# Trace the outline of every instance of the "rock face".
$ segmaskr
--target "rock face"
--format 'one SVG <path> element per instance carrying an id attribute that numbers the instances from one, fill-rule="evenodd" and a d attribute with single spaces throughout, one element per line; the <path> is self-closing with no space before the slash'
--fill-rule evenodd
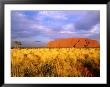
<path id="1" fill-rule="evenodd" d="M 48 47 L 74 47 L 78 48 L 83 47 L 100 47 L 98 42 L 95 40 L 90 39 L 86 38 L 67 38 L 63 39 L 57 39 L 53 41 L 51 41 L 48 43 Z"/>

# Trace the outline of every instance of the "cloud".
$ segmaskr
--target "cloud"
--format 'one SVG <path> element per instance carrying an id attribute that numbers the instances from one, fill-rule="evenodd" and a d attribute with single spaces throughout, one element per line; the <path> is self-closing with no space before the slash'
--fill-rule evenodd
<path id="1" fill-rule="evenodd" d="M 100 33 L 100 24 L 95 24 L 97 25 L 92 26 L 91 30 L 90 28 L 90 33 Z"/>
<path id="2" fill-rule="evenodd" d="M 92 27 L 100 22 L 100 12 L 98 11 L 89 11 L 87 12 L 86 13 L 86 14 L 80 17 L 79 20 L 77 20 L 75 24 L 75 28 L 81 30 L 88 30 L 92 28 Z"/>
<path id="3" fill-rule="evenodd" d="M 30 27 L 30 28 L 37 31 L 39 33 L 43 33 L 41 34 L 46 33 L 53 33 L 52 29 L 47 26 L 43 25 L 38 24 L 40 25 L 34 24 Z"/>
<path id="4" fill-rule="evenodd" d="M 66 30 L 69 31 L 67 30 L 74 31 L 75 29 L 74 24 L 67 24 L 63 26 L 62 29 L 62 30 Z"/>
<path id="5" fill-rule="evenodd" d="M 12 11 L 11 18 L 11 35 L 12 39 L 27 38 L 37 36 L 44 33 L 44 34 L 48 33 L 52 33 L 52 29 L 49 28 L 49 27 L 38 23 L 38 21 L 30 20 L 27 16 L 26 18 L 26 14 L 25 16 L 21 10 L 21 12 L 19 11 Z"/>
<path id="6" fill-rule="evenodd" d="M 37 42 L 42 42 L 40 41 L 34 41 Z"/>
<path id="7" fill-rule="evenodd" d="M 98 11 L 88 11 L 84 10 L 80 11 L 75 10 L 73 11 L 12 11 L 11 14 L 11 35 L 12 41 L 17 40 L 23 41 L 23 44 L 26 46 L 43 46 L 43 43 L 45 47 L 47 43 L 52 40 L 59 38 L 72 38 L 76 37 L 87 38 L 94 38 L 98 39 L 99 38 L 100 24 L 100 12 Z M 36 42 L 39 41 L 41 42 Z"/>
<path id="8" fill-rule="evenodd" d="M 63 12 L 64 11 L 39 11 L 40 18 L 43 17 L 48 17 L 59 20 L 66 20 L 67 18 Z"/>

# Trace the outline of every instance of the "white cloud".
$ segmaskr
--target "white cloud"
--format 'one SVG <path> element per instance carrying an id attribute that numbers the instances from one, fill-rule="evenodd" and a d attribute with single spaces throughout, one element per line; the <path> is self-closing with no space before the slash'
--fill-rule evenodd
<path id="1" fill-rule="evenodd" d="M 14 16 L 19 17 L 25 17 L 25 15 L 20 11 L 21 12 L 17 11 L 15 12 L 14 10 Z M 12 12 L 13 12 L 13 11 L 12 10 Z"/>
<path id="2" fill-rule="evenodd" d="M 65 24 L 67 25 L 63 25 L 59 32 L 59 33 L 64 34 L 62 33 L 68 34 L 72 33 L 70 34 L 75 33 L 75 28 L 73 24 Z"/>
<path id="3" fill-rule="evenodd" d="M 67 24 L 63 26 L 62 29 L 67 31 L 69 30 L 72 31 L 70 30 L 74 31 L 75 29 L 74 24 Z"/>
<path id="4" fill-rule="evenodd" d="M 70 34 L 66 34 L 72 37 L 78 37 L 83 38 L 91 36 L 91 34 L 87 33 L 89 34 L 81 34 L 77 33 L 74 33 Z"/>
<path id="5" fill-rule="evenodd" d="M 46 16 L 47 17 L 49 17 L 55 19 L 66 20 L 67 18 L 65 14 L 61 11 L 40 11 L 39 14 L 40 18 L 42 18 Z"/>
<path id="6" fill-rule="evenodd" d="M 99 33 L 100 31 L 100 24 L 97 24 L 90 29 L 90 33 Z"/>
<path id="7" fill-rule="evenodd" d="M 58 33 L 65 34 L 63 33 L 68 34 L 73 34 L 75 32 L 67 31 L 61 31 Z"/>
<path id="8" fill-rule="evenodd" d="M 66 16 L 82 16 L 88 13 L 87 12 L 86 9 L 85 11 L 83 10 L 76 10 L 72 11 L 66 10 L 67 11 L 58 10 L 60 11 L 56 10 L 58 11 L 54 10 L 49 11 L 51 10 L 44 10 L 46 11 L 42 10 L 44 11 L 39 11 L 39 15 L 44 16 L 46 16 L 58 19 L 65 19 L 65 20 L 69 18 Z"/>
<path id="9" fill-rule="evenodd" d="M 29 27 L 32 29 L 37 30 L 41 32 L 42 33 L 50 34 L 55 32 L 51 30 L 54 30 L 52 29 L 47 26 L 42 25 L 38 24 L 33 24 L 33 25 Z M 38 31 L 38 33 L 39 33 L 39 32 Z"/>

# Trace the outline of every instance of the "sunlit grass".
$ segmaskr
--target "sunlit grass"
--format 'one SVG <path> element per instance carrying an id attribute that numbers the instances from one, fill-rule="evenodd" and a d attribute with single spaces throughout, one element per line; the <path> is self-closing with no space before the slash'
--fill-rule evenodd
<path id="1" fill-rule="evenodd" d="M 100 76 L 100 48 L 26 48 L 22 49 L 22 48 L 20 49 L 11 49 L 11 76 L 14 77 L 87 77 Z"/>

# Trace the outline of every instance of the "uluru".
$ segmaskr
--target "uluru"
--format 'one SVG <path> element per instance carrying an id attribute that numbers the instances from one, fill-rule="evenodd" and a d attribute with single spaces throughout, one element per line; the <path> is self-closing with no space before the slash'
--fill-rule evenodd
<path id="1" fill-rule="evenodd" d="M 48 42 L 48 47 L 73 47 L 77 48 L 86 47 L 98 47 L 96 48 L 100 47 L 100 46 L 97 40 L 86 38 L 64 38 L 60 39 L 57 39 L 53 41 Z"/>

